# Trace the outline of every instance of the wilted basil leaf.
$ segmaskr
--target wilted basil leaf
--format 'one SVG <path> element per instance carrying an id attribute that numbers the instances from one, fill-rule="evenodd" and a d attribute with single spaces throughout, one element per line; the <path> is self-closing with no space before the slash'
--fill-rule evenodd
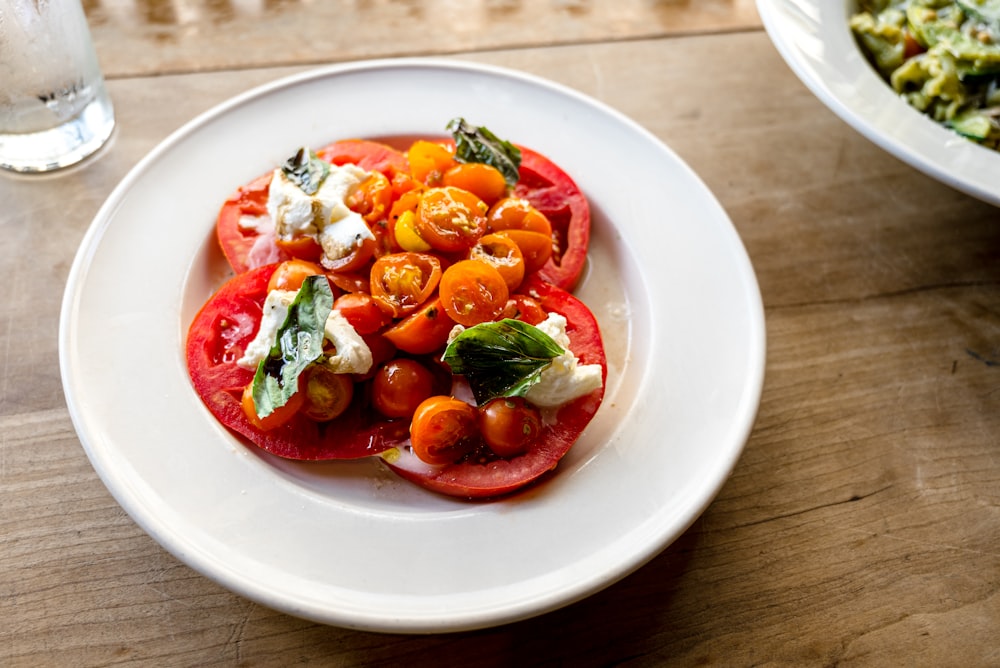
<path id="1" fill-rule="evenodd" d="M 465 375 L 478 404 L 482 405 L 494 398 L 505 396 L 524 396 L 532 385 L 538 382 L 541 372 L 551 364 L 552 359 L 563 353 L 563 348 L 540 329 L 524 322 L 512 319 L 505 319 L 497 322 L 483 323 L 466 329 L 449 344 L 444 353 L 444 360 L 455 374 Z"/>
<path id="2" fill-rule="evenodd" d="M 322 356 L 325 324 L 332 308 L 332 293 L 325 275 L 307 277 L 291 304 L 284 322 L 277 332 L 276 340 L 267 357 L 259 362 L 253 382 L 252 392 L 258 417 L 265 417 L 286 403 L 297 390 L 299 377 L 309 364 Z"/>
<path id="3" fill-rule="evenodd" d="M 330 172 L 330 164 L 320 159 L 313 151 L 301 147 L 296 154 L 287 160 L 281 169 L 287 178 L 294 183 L 304 192 L 308 195 L 315 195 Z"/>
<path id="4" fill-rule="evenodd" d="M 462 118 L 454 118 L 445 128 L 452 133 L 456 143 L 456 159 L 460 162 L 468 163 L 473 162 L 482 163 L 493 166 L 501 172 L 509 186 L 514 186 L 519 180 L 519 169 L 521 161 L 521 151 L 511 143 L 500 139 L 485 127 L 476 127 L 468 123 Z"/>

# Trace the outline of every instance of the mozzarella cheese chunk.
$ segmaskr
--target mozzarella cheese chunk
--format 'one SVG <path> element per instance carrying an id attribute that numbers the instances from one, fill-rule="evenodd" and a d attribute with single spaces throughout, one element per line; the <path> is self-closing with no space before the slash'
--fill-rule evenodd
<path id="1" fill-rule="evenodd" d="M 335 346 L 335 355 L 325 356 L 320 361 L 337 373 L 367 373 L 371 368 L 373 361 L 372 353 L 365 341 L 339 311 L 332 310 L 325 323 L 323 336 Z M 261 361 L 267 358 L 276 340 L 278 331 L 285 321 L 290 306 L 296 295 L 296 291 L 272 290 L 265 299 L 260 326 L 255 337 L 247 347 L 242 358 L 237 361 L 237 365 L 248 370 L 255 370 Z"/>
<path id="2" fill-rule="evenodd" d="M 296 291 L 273 290 L 267 294 L 263 307 L 261 321 L 257 334 L 245 350 L 243 357 L 236 362 L 238 366 L 250 370 L 255 370 L 261 361 L 267 357 L 276 340 L 277 332 L 286 319 L 289 307 L 296 296 Z"/>
<path id="3" fill-rule="evenodd" d="M 570 342 L 566 330 L 566 318 L 558 313 L 550 313 L 545 321 L 536 326 L 563 348 L 564 353 L 554 358 L 551 364 L 542 371 L 538 382 L 530 387 L 525 397 L 530 402 L 540 407 L 556 407 L 588 394 L 602 386 L 602 367 L 598 364 L 580 365 L 578 359 L 569 349 Z"/>
<path id="4" fill-rule="evenodd" d="M 324 254 L 321 261 L 331 262 L 347 256 L 362 240 L 375 238 L 362 216 L 349 208 L 345 200 L 352 191 L 368 177 L 368 172 L 352 163 L 339 166 L 331 164 L 329 173 L 315 194 L 308 195 L 285 175 L 280 168 L 274 170 L 269 188 L 267 208 L 278 238 L 285 241 L 304 236 L 311 236 L 320 243 Z"/>

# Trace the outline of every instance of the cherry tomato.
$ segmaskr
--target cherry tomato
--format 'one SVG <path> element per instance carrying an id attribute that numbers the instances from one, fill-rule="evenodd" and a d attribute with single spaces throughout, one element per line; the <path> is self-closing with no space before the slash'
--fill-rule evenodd
<path id="1" fill-rule="evenodd" d="M 492 321 L 499 317 L 508 300 L 509 292 L 507 285 L 500 273 L 492 265 L 476 260 L 464 260 L 451 265 L 442 275 L 439 288 L 439 294 L 443 308 L 449 317 L 456 322 L 465 326 L 471 326 L 484 322 Z"/>
<path id="2" fill-rule="evenodd" d="M 407 157 L 409 162 L 411 175 L 415 180 L 432 186 L 439 184 L 444 173 L 455 164 L 454 156 L 450 150 L 441 144 L 432 141 L 418 140 L 413 143 L 408 150 Z"/>
<path id="3" fill-rule="evenodd" d="M 393 202 L 393 194 L 391 182 L 382 172 L 373 172 L 350 193 L 346 200 L 348 207 L 361 215 L 369 225 L 373 225 L 379 221 L 385 219 L 388 215 Z"/>
<path id="4" fill-rule="evenodd" d="M 445 171 L 442 178 L 442 185 L 456 187 L 473 193 L 487 204 L 495 203 L 507 193 L 507 184 L 503 175 L 493 166 L 481 163 L 460 163 Z"/>
<path id="5" fill-rule="evenodd" d="M 513 229 L 529 230 L 552 237 L 552 227 L 548 219 L 526 199 L 518 197 L 509 197 L 496 202 L 490 209 L 487 215 L 487 228 L 489 232 Z"/>
<path id="6" fill-rule="evenodd" d="M 523 255 L 513 238 L 499 234 L 488 234 L 483 236 L 469 252 L 469 259 L 476 260 L 489 264 L 495 268 L 503 278 L 509 290 L 513 291 L 519 286 L 525 276 L 525 263 Z"/>
<path id="7" fill-rule="evenodd" d="M 414 312 L 432 295 L 442 276 L 440 260 L 433 255 L 421 253 L 403 252 L 384 256 L 375 261 L 372 267 L 370 276 L 371 294 L 380 308 L 395 318 Z"/>
<path id="8" fill-rule="evenodd" d="M 288 256 L 305 260 L 311 262 L 317 262 L 323 257 L 323 249 L 317 240 L 310 236 L 298 236 L 285 239 L 278 237 L 274 238 L 274 243 L 277 248 Z"/>
<path id="9" fill-rule="evenodd" d="M 505 318 L 517 319 L 532 325 L 537 325 L 547 319 L 547 314 L 541 306 L 538 301 L 531 297 L 521 294 L 515 294 L 509 298 L 502 315 Z"/>
<path id="10" fill-rule="evenodd" d="M 426 367 L 414 360 L 407 358 L 397 358 L 380 367 L 373 378 L 373 402 L 377 410 L 387 417 L 394 418 L 411 417 L 420 404 L 434 394 L 434 376 Z"/>
<path id="11" fill-rule="evenodd" d="M 322 266 L 333 272 L 355 272 L 363 268 L 372 258 L 378 245 L 376 239 L 364 238 L 352 246 L 345 255 L 335 258 L 331 258 L 325 255 L 320 260 Z"/>
<path id="12" fill-rule="evenodd" d="M 334 286 L 347 293 L 359 293 L 370 294 L 371 286 L 369 272 L 362 273 L 358 272 L 332 272 L 327 274 L 328 279 Z"/>
<path id="13" fill-rule="evenodd" d="M 487 206 L 475 195 L 467 191 L 452 187 L 443 187 L 427 189 L 421 197 L 416 213 L 416 229 L 420 237 L 434 249 L 445 252 L 467 252 L 486 231 L 486 218 Z"/>
<path id="14" fill-rule="evenodd" d="M 353 397 L 354 385 L 352 378 L 348 375 L 334 372 L 328 367 L 322 364 L 312 364 L 304 373 L 303 390 L 298 393 L 304 395 L 304 403 L 301 409 L 304 415 L 318 422 L 322 422 L 332 420 L 340 416 L 348 407 Z"/>
<path id="15" fill-rule="evenodd" d="M 412 354 L 427 354 L 444 347 L 455 322 L 447 315 L 439 298 L 433 298 L 417 311 L 407 316 L 383 332 L 383 336 L 389 340 L 399 349 Z"/>
<path id="16" fill-rule="evenodd" d="M 339 311 L 359 334 L 372 334 L 391 322 L 391 317 L 381 309 L 371 295 L 364 293 L 346 293 L 337 298 L 333 304 L 333 308 Z"/>
<path id="17" fill-rule="evenodd" d="M 270 431 L 286 423 L 297 414 L 304 404 L 304 394 L 301 389 L 293 394 L 284 405 L 278 407 L 267 416 L 261 417 L 257 414 L 256 404 L 253 397 L 252 388 L 252 382 L 244 387 L 241 402 L 242 408 L 247 418 L 254 427 L 263 431 Z"/>
<path id="18" fill-rule="evenodd" d="M 542 423 L 540 411 L 521 397 L 499 397 L 490 401 L 479 409 L 479 429 L 486 443 L 494 453 L 503 458 L 509 458 L 527 452 L 542 432 Z"/>
<path id="19" fill-rule="evenodd" d="M 268 283 L 268 291 L 276 290 L 295 291 L 300 289 L 304 280 L 309 276 L 323 274 L 323 269 L 318 264 L 299 259 L 293 259 L 279 264 Z"/>
<path id="20" fill-rule="evenodd" d="M 435 465 L 453 464 L 477 445 L 478 415 L 476 408 L 458 399 L 441 395 L 435 395 L 423 401 L 415 410 L 410 427 L 410 438 L 413 451 L 422 461 Z"/>
<path id="21" fill-rule="evenodd" d="M 552 238 L 538 232 L 519 229 L 509 229 L 495 233 L 498 235 L 510 238 L 519 248 L 523 257 L 525 265 L 525 275 L 533 274 L 544 267 L 552 255 L 553 251 L 553 242 Z"/>

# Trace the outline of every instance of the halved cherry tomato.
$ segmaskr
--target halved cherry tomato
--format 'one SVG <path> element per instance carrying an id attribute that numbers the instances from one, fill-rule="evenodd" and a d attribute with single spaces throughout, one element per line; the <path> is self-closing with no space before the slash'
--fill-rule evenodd
<path id="1" fill-rule="evenodd" d="M 505 177 L 494 167 L 485 163 L 459 163 L 444 172 L 441 183 L 445 186 L 453 186 L 471 192 L 489 205 L 494 203 L 501 199 L 507 192 L 507 185 Z"/>
<path id="2" fill-rule="evenodd" d="M 327 274 L 328 278 L 333 285 L 347 293 L 358 293 L 371 294 L 370 271 L 365 273 L 355 272 L 332 272 Z"/>
<path id="3" fill-rule="evenodd" d="M 338 297 L 333 304 L 333 308 L 341 313 L 359 334 L 373 334 L 391 322 L 392 318 L 380 308 L 372 296 L 366 293 L 347 293 Z"/>
<path id="4" fill-rule="evenodd" d="M 373 172 L 348 195 L 346 202 L 350 209 L 360 214 L 370 226 L 387 217 L 393 203 L 394 195 L 390 179 L 380 172 Z"/>
<path id="5" fill-rule="evenodd" d="M 257 409 L 252 390 L 253 385 L 251 381 L 244 389 L 241 400 L 241 405 L 247 418 L 253 426 L 263 431 L 270 431 L 285 424 L 297 414 L 304 404 L 304 394 L 300 389 L 290 396 L 286 403 L 274 409 L 271 413 L 262 417 L 258 415 Z"/>
<path id="6" fill-rule="evenodd" d="M 420 237 L 434 249 L 448 253 L 466 251 L 473 246 L 486 230 L 486 213 L 488 208 L 483 201 L 470 192 L 453 187 L 429 188 L 422 194 L 416 213 L 416 229 Z"/>
<path id="7" fill-rule="evenodd" d="M 330 421 L 342 415 L 350 405 L 354 391 L 354 383 L 350 375 L 336 373 L 328 367 L 322 364 L 312 364 L 303 374 L 302 388 L 299 393 L 303 395 L 304 401 L 301 411 L 309 418 L 318 422 Z"/>
<path id="8" fill-rule="evenodd" d="M 413 451 L 422 461 L 435 465 L 452 464 L 477 446 L 478 414 L 474 407 L 456 398 L 441 395 L 437 395 L 424 400 L 415 410 L 410 427 L 410 438 Z"/>
<path id="9" fill-rule="evenodd" d="M 375 261 L 370 272 L 371 294 L 377 304 L 387 313 L 396 318 L 406 315 L 415 311 L 432 295 L 442 276 L 440 260 L 435 256 L 423 253 L 402 252 L 384 256 Z"/>
<path id="10" fill-rule="evenodd" d="M 381 366 L 376 373 L 372 382 L 372 396 L 374 407 L 387 417 L 394 418 L 410 417 L 421 403 L 433 395 L 435 387 L 435 377 L 421 362 L 407 358 L 397 358 Z"/>
<path id="11" fill-rule="evenodd" d="M 526 275 L 533 274 L 546 266 L 553 253 L 553 242 L 552 238 L 537 232 L 519 229 L 508 229 L 496 233 L 496 235 L 506 237 L 512 240 L 520 250 L 525 264 L 524 271 Z"/>
<path id="12" fill-rule="evenodd" d="M 469 252 L 469 259 L 476 260 L 492 265 L 502 276 L 510 291 L 515 290 L 523 280 L 525 273 L 525 259 L 520 249 L 512 238 L 498 234 L 488 234 L 483 236 Z"/>
<path id="13" fill-rule="evenodd" d="M 296 291 L 300 289 L 304 280 L 309 276 L 323 274 L 323 268 L 315 263 L 299 259 L 293 259 L 279 264 L 271 276 L 268 285 L 268 291 L 277 290 Z"/>
<path id="14" fill-rule="evenodd" d="M 439 298 L 433 298 L 417 311 L 407 316 L 383 332 L 383 336 L 394 344 L 399 349 L 412 354 L 426 354 L 436 351 L 445 346 L 449 335 L 456 323 L 446 313 Z"/>
<path id="15" fill-rule="evenodd" d="M 538 301 L 531 297 L 521 294 L 514 294 L 509 298 L 502 315 L 505 318 L 517 319 L 532 325 L 537 325 L 547 318 L 547 314 L 542 308 Z"/>
<path id="16" fill-rule="evenodd" d="M 274 244 L 282 251 L 293 258 L 298 258 L 310 262 L 317 262 L 323 257 L 323 250 L 319 242 L 312 236 L 303 235 L 289 238 L 275 237 Z"/>
<path id="17" fill-rule="evenodd" d="M 492 205 L 487 215 L 487 231 L 494 232 L 511 229 L 518 229 L 534 231 L 552 237 L 552 226 L 548 219 L 526 199 L 519 197 L 507 197 Z"/>
<path id="18" fill-rule="evenodd" d="M 455 164 L 454 155 L 449 149 L 440 143 L 424 140 L 416 140 L 407 151 L 407 158 L 409 162 L 411 176 L 417 181 L 432 186 L 439 185 L 444 173 Z"/>
<path id="19" fill-rule="evenodd" d="M 503 458 L 510 458 L 527 452 L 542 433 L 542 421 L 540 411 L 521 397 L 500 397 L 492 400 L 479 408 L 479 428 L 485 442 L 494 453 Z"/>
<path id="20" fill-rule="evenodd" d="M 324 255 L 320 261 L 323 267 L 332 272 L 354 272 L 363 268 L 372 258 L 377 248 L 377 240 L 366 237 L 353 245 L 347 253 L 340 257 L 334 258 Z"/>
<path id="21" fill-rule="evenodd" d="M 439 288 L 439 294 L 443 308 L 449 317 L 456 322 L 465 326 L 471 326 L 481 323 L 495 320 L 503 311 L 509 296 L 507 285 L 500 273 L 492 265 L 476 260 L 462 260 L 448 267 L 442 275 Z"/>

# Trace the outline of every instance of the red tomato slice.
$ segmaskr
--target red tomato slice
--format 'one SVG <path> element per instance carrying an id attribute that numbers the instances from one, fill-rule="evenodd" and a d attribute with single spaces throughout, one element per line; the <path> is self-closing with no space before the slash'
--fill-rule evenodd
<path id="1" fill-rule="evenodd" d="M 486 458 L 480 460 L 475 457 L 451 465 L 431 466 L 417 462 L 415 456 L 407 452 L 407 461 L 384 458 L 386 465 L 400 476 L 432 491 L 461 498 L 490 498 L 509 493 L 537 480 L 554 467 L 576 441 L 597 411 L 603 398 L 603 387 L 558 408 L 555 423 L 545 424 L 541 433 L 526 454 L 508 459 Z M 598 325 L 592 313 L 581 301 L 560 288 L 536 279 L 528 279 L 521 291 L 537 300 L 547 312 L 559 312 L 567 318 L 567 333 L 571 342 L 571 348 L 582 364 L 601 364 L 602 376 L 606 381 L 607 365 Z"/>
<path id="2" fill-rule="evenodd" d="M 250 269 L 291 258 L 290 253 L 275 246 L 273 231 L 262 233 L 255 228 L 240 225 L 240 219 L 244 216 L 260 216 L 266 213 L 266 205 L 271 177 L 270 172 L 241 187 L 226 200 L 221 209 L 216 222 L 216 234 L 223 252 L 234 272 L 241 273 Z M 397 172 L 408 172 L 408 163 L 404 154 L 389 146 L 377 142 L 357 139 L 334 142 L 316 152 L 320 158 L 336 164 L 354 163 L 369 171 L 380 171 L 391 180 Z"/>
<path id="3" fill-rule="evenodd" d="M 268 452 L 281 457 L 304 460 L 350 459 L 373 455 L 400 444 L 408 438 L 408 423 L 384 420 L 371 407 L 359 391 L 346 412 L 332 422 L 318 423 L 298 414 L 285 424 L 270 431 L 262 431 L 251 425 L 240 404 L 243 388 L 252 380 L 253 372 L 237 366 L 236 362 L 256 335 L 269 280 L 277 265 L 267 265 L 236 276 L 225 283 L 204 305 L 189 329 L 187 343 L 187 364 L 194 388 L 212 414 L 225 426 Z"/>
<path id="4" fill-rule="evenodd" d="M 553 255 L 538 273 L 542 279 L 565 290 L 572 290 L 583 270 L 589 245 L 591 216 L 588 202 L 573 180 L 560 168 L 542 155 L 519 145 L 522 155 L 519 183 L 514 187 L 514 195 L 525 198 L 548 218 L 552 225 L 555 241 Z"/>

